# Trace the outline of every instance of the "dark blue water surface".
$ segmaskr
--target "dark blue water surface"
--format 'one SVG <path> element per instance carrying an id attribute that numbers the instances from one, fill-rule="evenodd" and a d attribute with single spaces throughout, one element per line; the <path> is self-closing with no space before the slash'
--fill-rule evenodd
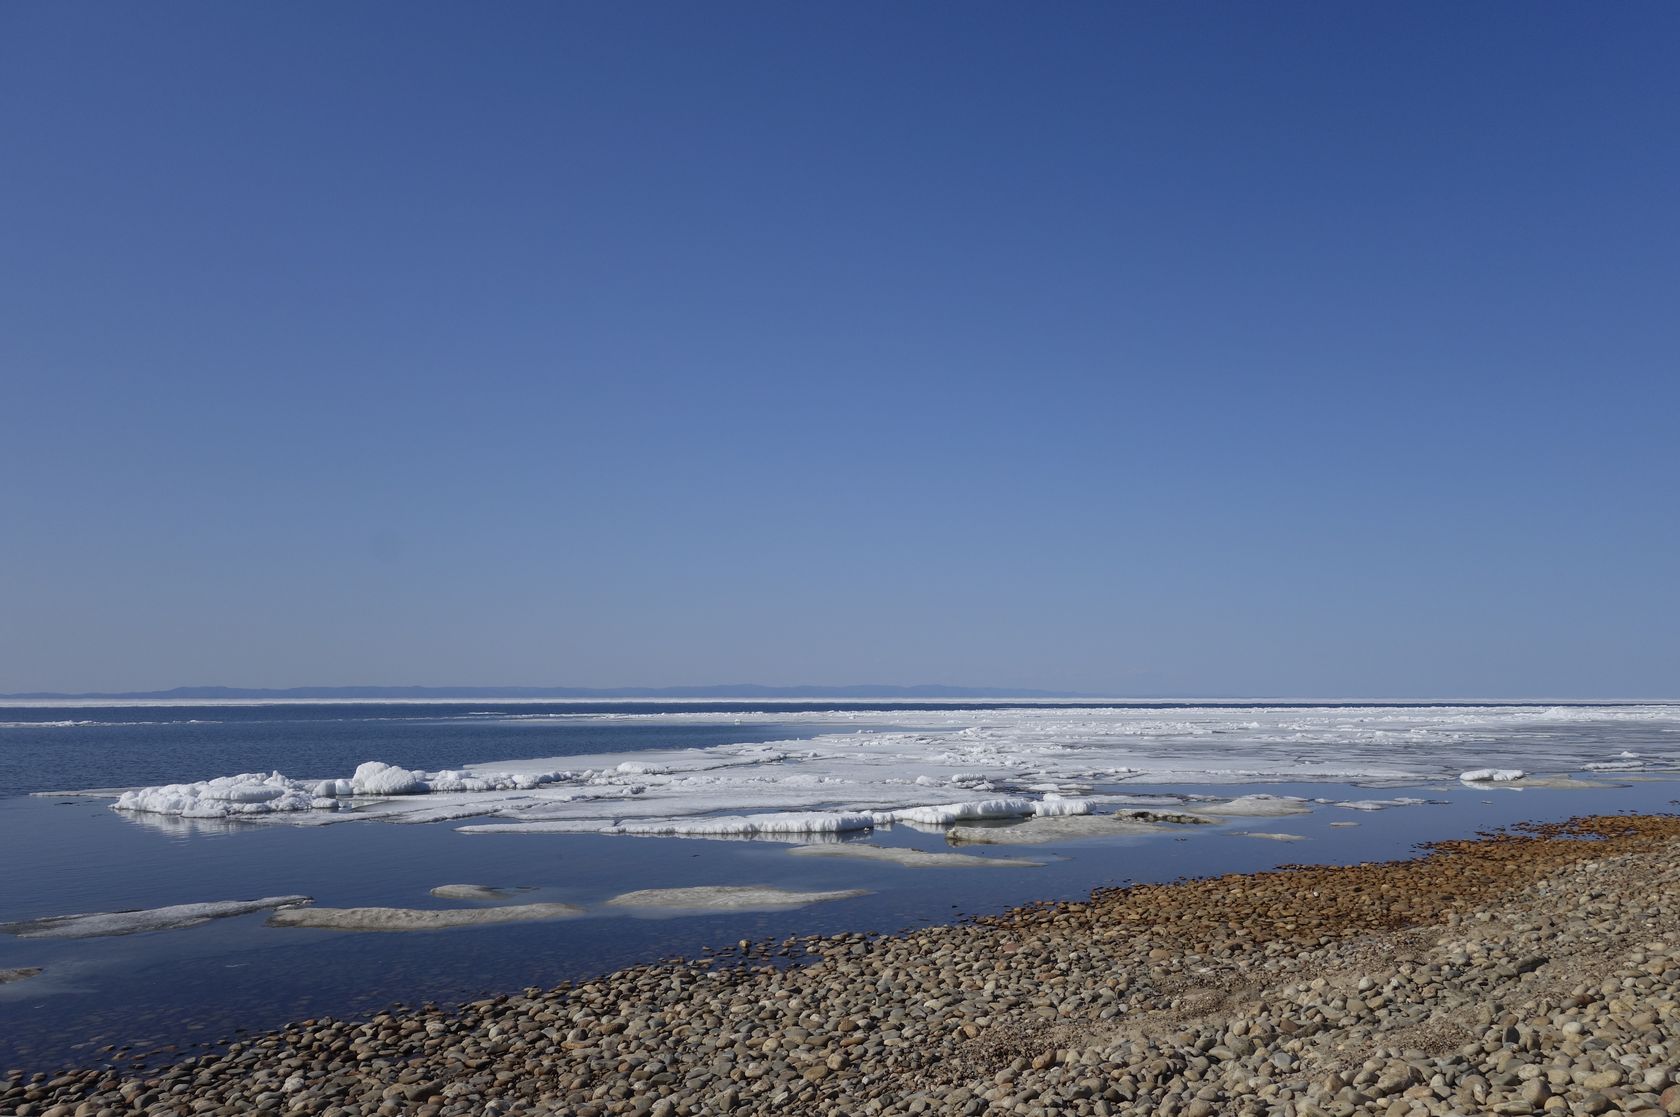
<path id="1" fill-rule="evenodd" d="M 326 906 L 461 907 L 428 895 L 440 883 L 478 883 L 529 888 L 521 900 L 565 900 L 589 911 L 579 920 L 403 934 L 360 934 L 267 926 L 262 914 L 169 931 L 90 940 L 31 940 L 0 934 L 0 968 L 42 967 L 41 976 L 0 987 L 0 1069 L 107 1063 L 123 1048 L 184 1050 L 307 1017 L 365 1015 L 395 1003 L 447 1002 L 606 972 L 623 965 L 771 937 L 850 930 L 890 931 L 1045 899 L 1074 898 L 1107 884 L 1269 868 L 1291 862 L 1345 863 L 1405 856 L 1420 842 L 1461 837 L 1510 823 L 1600 812 L 1672 810 L 1680 784 L 1652 781 L 1598 789 L 1383 788 L 1376 796 L 1415 795 L 1432 803 L 1369 813 L 1322 805 L 1313 814 L 1279 819 L 1243 819 L 1166 834 L 1071 841 L 1047 846 L 971 847 L 972 853 L 1039 859 L 1038 868 L 915 869 L 847 859 L 793 857 L 784 843 L 562 834 L 461 834 L 454 823 L 302 826 L 199 822 L 118 815 L 102 799 L 22 796 L 19 791 L 153 783 L 272 768 L 300 775 L 343 774 L 367 758 L 434 770 L 465 762 L 788 738 L 822 731 L 816 726 L 580 722 L 548 713 L 678 711 L 669 703 L 502 707 L 478 703 L 457 705 L 0 709 L 0 854 L 0 923 L 44 916 L 298 893 Z M 812 889 L 868 888 L 870 895 L 784 912 L 651 918 L 625 914 L 603 902 L 628 888 L 758 883 Z M 1262 791 L 1331 799 L 1369 799 L 1370 789 L 1313 783 L 1265 785 Z M 867 836 L 875 843 L 944 849 L 943 836 L 898 826 Z M 1236 793 L 1245 789 L 1124 785 L 1129 794 Z M 1241 836 L 1248 831 L 1288 831 L 1306 840 L 1287 844 Z M 100 724 L 20 728 L 28 721 Z"/>
<path id="2" fill-rule="evenodd" d="M 351 703 L 173 706 L 0 706 L 0 797 L 37 791 L 154 785 L 250 771 L 281 771 L 296 778 L 346 775 L 360 763 L 374 758 L 404 767 L 434 771 L 486 760 L 509 760 L 658 748 L 682 748 L 807 736 L 822 729 L 725 723 L 656 726 L 634 721 L 620 724 L 580 720 L 579 715 L 671 713 L 745 713 L 843 710 L 839 704 L 665 703 L 477 703 Z"/>

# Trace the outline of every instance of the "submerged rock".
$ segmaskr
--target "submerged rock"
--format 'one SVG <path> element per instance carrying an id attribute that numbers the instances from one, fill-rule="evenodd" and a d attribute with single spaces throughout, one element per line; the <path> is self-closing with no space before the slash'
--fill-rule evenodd
<path id="1" fill-rule="evenodd" d="M 869 895 L 869 891 L 862 889 L 800 892 L 769 886 L 697 886 L 690 887 L 636 890 L 607 900 L 607 905 L 630 908 L 692 910 L 778 910 Z"/>
<path id="2" fill-rule="evenodd" d="M 468 909 L 422 909 L 379 907 L 333 908 L 302 908 L 277 911 L 268 921 L 270 925 L 280 927 L 305 927 L 352 931 L 387 932 L 424 931 L 507 923 L 541 921 L 572 918 L 585 914 L 584 908 L 564 903 L 536 903 L 530 904 Z"/>
<path id="3" fill-rule="evenodd" d="M 968 854 L 928 851 L 906 847 L 886 847 L 856 842 L 851 843 L 801 846 L 790 849 L 789 854 L 800 856 L 835 857 L 882 861 L 915 868 L 1002 868 L 1043 867 L 1043 862 L 1017 858 L 985 857 Z"/>
<path id="4" fill-rule="evenodd" d="M 207 902 L 119 912 L 75 914 L 0 924 L 0 933 L 8 933 L 23 938 L 64 938 L 68 939 L 113 936 L 190 927 L 216 919 L 238 916 L 271 909 L 284 909 L 312 903 L 310 896 L 291 895 L 249 900 Z"/>

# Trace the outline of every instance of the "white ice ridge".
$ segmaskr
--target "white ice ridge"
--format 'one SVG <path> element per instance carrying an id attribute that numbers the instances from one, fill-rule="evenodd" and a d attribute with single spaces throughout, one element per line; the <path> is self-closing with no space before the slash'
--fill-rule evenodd
<path id="1" fill-rule="evenodd" d="M 256 900 L 206 902 L 120 912 L 83 913 L 0 924 L 0 932 L 14 934 L 21 938 L 60 938 L 73 939 L 121 935 L 194 926 L 214 919 L 242 915 L 269 909 L 286 909 L 311 903 L 309 896 L 272 896 Z"/>
<path id="2" fill-rule="evenodd" d="M 534 773 L 475 772 L 461 769 L 430 772 L 405 769 L 374 760 L 361 764 L 349 779 L 291 780 L 278 772 L 231 775 L 192 783 L 143 788 L 122 792 L 113 807 L 117 810 L 165 814 L 193 818 L 213 818 L 317 810 L 338 810 L 350 806 L 350 799 L 424 795 L 436 792 L 491 792 L 533 789 L 570 772 Z"/>
<path id="3" fill-rule="evenodd" d="M 1520 769 L 1503 769 L 1484 768 L 1462 772 L 1458 778 L 1463 782 L 1469 783 L 1488 782 L 1509 782 L 1522 779 L 1526 773 Z"/>
<path id="4" fill-rule="evenodd" d="M 169 817 L 306 822 L 376 819 L 405 822 L 479 819 L 473 829 L 746 837 L 835 835 L 890 823 L 943 826 L 995 818 L 1036 818 L 1114 804 L 1118 785 L 1226 785 L 1280 782 L 1431 784 L 1481 770 L 1537 772 L 1521 782 L 1612 764 L 1671 770 L 1680 757 L 1651 750 L 1647 742 L 1680 731 L 1680 706 L 1186 707 L 1169 709 L 1075 706 L 974 709 L 954 705 L 935 709 L 860 708 L 816 713 L 790 710 L 566 714 L 567 725 L 634 722 L 656 739 L 663 727 L 701 724 L 786 727 L 787 740 L 469 764 L 432 773 L 370 762 L 346 778 L 294 780 L 277 774 L 251 774 L 126 792 L 117 808 Z M 1275 812 L 1281 804 L 1238 801 L 1237 809 Z"/>

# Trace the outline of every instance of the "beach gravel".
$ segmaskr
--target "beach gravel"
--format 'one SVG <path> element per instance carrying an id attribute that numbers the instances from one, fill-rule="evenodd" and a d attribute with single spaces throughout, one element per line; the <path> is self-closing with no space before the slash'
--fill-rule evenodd
<path id="1" fill-rule="evenodd" d="M 480 1000 L 449 1010 L 402 1010 L 360 1021 L 312 1020 L 159 1069 L 107 1068 L 9 1076 L 0 1086 L 0 1113 L 89 1117 L 105 1114 L 257 1114 L 371 1117 L 501 1114 L 662 1117 L 708 1114 L 1017 1114 L 1328 1117 L 1475 1114 L 1680 1114 L 1680 816 L 1608 816 L 1439 844 L 1412 861 L 1283 870 L 1100 891 L 1086 901 L 1038 904 L 974 921 L 886 936 L 847 934 L 750 944 L 722 958 L 639 966 L 586 982 Z"/>

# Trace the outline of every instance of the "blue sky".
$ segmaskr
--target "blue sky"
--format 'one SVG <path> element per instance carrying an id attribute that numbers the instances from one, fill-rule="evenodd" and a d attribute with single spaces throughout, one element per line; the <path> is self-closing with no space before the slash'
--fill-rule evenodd
<path id="1" fill-rule="evenodd" d="M 0 691 L 179 685 L 939 682 L 1138 694 L 1668 696 L 1679 694 L 1680 153 L 1671 136 L 1680 107 L 1679 10 L 1669 4 L 625 4 L 26 4 L 0 7 L 0 478 Z"/>

